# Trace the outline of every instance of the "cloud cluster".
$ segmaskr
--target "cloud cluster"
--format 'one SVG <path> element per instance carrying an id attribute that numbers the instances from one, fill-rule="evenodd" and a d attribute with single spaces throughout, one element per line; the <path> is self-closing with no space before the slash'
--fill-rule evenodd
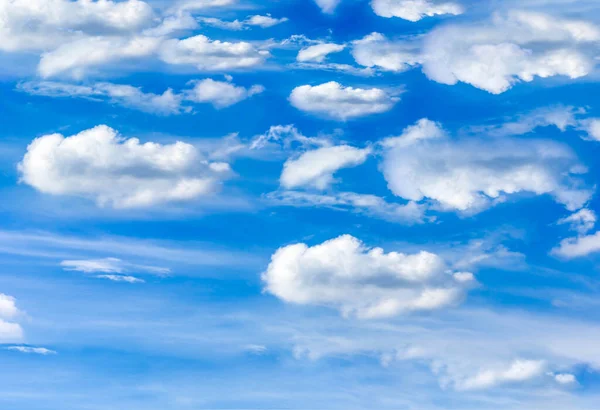
<path id="1" fill-rule="evenodd" d="M 426 0 L 372 0 L 371 4 L 374 11 L 377 15 L 388 18 L 395 17 L 414 22 L 418 21 L 424 18 L 439 15 L 458 15 L 463 13 L 464 9 L 460 4 L 451 2 L 437 2 Z"/>
<path id="2" fill-rule="evenodd" d="M 206 25 L 229 30 L 242 30 L 254 27 L 268 28 L 288 21 L 288 18 L 274 18 L 270 15 L 253 15 L 244 20 L 225 21 L 217 18 L 206 17 L 199 20 Z"/>
<path id="3" fill-rule="evenodd" d="M 0 293 L 0 343 L 19 342 L 23 337 L 23 329 L 16 321 L 23 313 L 16 307 L 16 300 L 14 297 Z"/>
<path id="4" fill-rule="evenodd" d="M 333 81 L 315 86 L 307 85 L 296 87 L 288 98 L 293 106 L 303 111 L 343 121 L 373 114 L 381 113 L 391 110 L 399 98 L 382 89 L 374 88 L 370 89 L 347 87 L 336 82 Z"/>
<path id="5" fill-rule="evenodd" d="M 285 246 L 275 252 L 263 277 L 268 292 L 287 302 L 299 304 L 329 306 L 337 309 L 344 314 L 366 319 L 393 316 L 405 312 L 435 310 L 455 305 L 461 302 L 468 290 L 475 282 L 473 274 L 465 272 L 449 272 L 443 260 L 437 255 L 424 251 L 412 254 L 393 252 L 386 253 L 380 248 L 368 248 L 359 240 L 349 235 L 344 235 L 315 246 L 309 246 L 303 243 Z"/>
<path id="6" fill-rule="evenodd" d="M 203 158 L 193 145 L 182 142 L 166 145 L 150 142 L 142 143 L 136 138 L 126 139 L 109 126 L 101 125 L 67 137 L 60 134 L 45 135 L 34 140 L 28 147 L 27 152 L 18 167 L 21 174 L 21 181 L 45 193 L 57 195 L 74 195 L 93 199 L 101 206 L 109 205 L 118 208 L 129 208 L 142 207 L 174 201 L 186 201 L 210 194 L 217 190 L 222 180 L 230 174 L 230 166 L 225 163 L 211 162 Z"/>
<path id="7" fill-rule="evenodd" d="M 384 155 L 382 170 L 389 187 L 394 194 L 411 201 L 432 200 L 442 209 L 472 213 L 480 211 L 515 194 L 524 193 L 539 195 L 550 195 L 569 210 L 576 210 L 584 206 L 593 193 L 584 187 L 578 176 L 585 171 L 570 148 L 553 141 L 532 139 L 494 138 L 487 139 L 475 138 L 452 139 L 446 136 L 438 126 L 427 120 L 422 120 L 415 126 L 408 128 L 403 136 L 384 141 Z"/>

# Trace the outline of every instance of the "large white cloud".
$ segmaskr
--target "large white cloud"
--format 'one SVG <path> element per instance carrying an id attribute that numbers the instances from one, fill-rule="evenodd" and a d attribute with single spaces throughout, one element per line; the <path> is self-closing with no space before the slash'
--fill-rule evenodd
<path id="1" fill-rule="evenodd" d="M 161 47 L 159 55 L 162 60 L 168 64 L 181 65 L 191 65 L 196 67 L 200 70 L 206 71 L 251 68 L 263 64 L 270 54 L 267 50 L 260 50 L 250 43 L 246 42 L 225 42 L 218 40 L 212 40 L 203 35 L 192 36 L 181 40 L 177 39 L 171 39 L 164 42 Z"/>
<path id="2" fill-rule="evenodd" d="M 0 50 L 10 51 L 31 50 L 43 50 L 57 45 L 63 42 L 81 35 L 80 30 L 94 33 L 113 32 L 131 32 L 150 24 L 153 16 L 153 11 L 150 5 L 140 0 L 113 1 L 107 0 L 92 1 L 88 0 L 5 0 L 0 3 Z"/>
<path id="3" fill-rule="evenodd" d="M 473 274 L 464 272 L 448 272 L 444 261 L 437 255 L 423 251 L 412 254 L 394 252 L 386 253 L 380 248 L 368 248 L 359 240 L 349 235 L 344 235 L 311 247 L 303 243 L 294 244 L 280 248 L 272 256 L 271 261 L 263 277 L 268 292 L 287 302 L 299 304 L 322 305 L 338 309 L 345 315 L 353 315 L 363 318 L 373 318 L 391 316 L 406 312 L 434 310 L 458 304 L 475 282 Z"/>
<path id="4" fill-rule="evenodd" d="M 173 201 L 191 200 L 214 192 L 222 179 L 231 172 L 228 164 L 210 162 L 204 159 L 192 145 L 182 142 L 166 145 L 150 142 L 142 143 L 136 138 L 125 139 L 108 126 L 101 125 L 68 137 L 58 134 L 45 135 L 34 140 L 28 147 L 27 152 L 19 166 L 21 181 L 45 193 L 57 195 L 74 195 L 92 198 L 100 205 L 109 205 L 119 208 L 140 207 Z"/>
<path id="5" fill-rule="evenodd" d="M 438 2 L 427 0 L 372 0 L 371 4 L 374 11 L 377 15 L 388 18 L 397 17 L 414 22 L 418 21 L 426 17 L 445 14 L 456 15 L 462 14 L 464 10 L 460 4 L 451 2 Z"/>
<path id="6" fill-rule="evenodd" d="M 520 81 L 531 81 L 536 77 L 543 78 L 560 75 L 574 79 L 588 75 L 595 65 L 594 59 L 600 37 L 600 29 L 594 25 L 584 21 L 560 18 L 549 15 L 527 11 L 511 11 L 505 14 L 497 14 L 488 22 L 480 24 L 465 24 L 448 26 L 435 30 L 426 36 L 423 54 L 424 61 L 423 70 L 429 78 L 444 84 L 466 83 L 495 94 L 504 92 Z"/>
<path id="7" fill-rule="evenodd" d="M 389 111 L 399 99 L 383 89 L 375 88 L 366 89 L 360 88 L 346 87 L 336 82 L 333 81 L 316 86 L 306 85 L 297 87 L 293 90 L 290 96 L 290 101 L 293 106 L 299 109 L 310 113 L 323 115 L 329 117 L 340 120 L 346 120 L 363 116 Z"/>
<path id="8" fill-rule="evenodd" d="M 336 146 L 324 147 L 302 153 L 298 158 L 289 159 L 285 164 L 280 179 L 281 185 L 286 188 L 311 187 L 319 189 L 324 189 L 331 185 L 334 179 L 333 174 L 340 169 L 344 168 L 353 167 L 362 164 L 367 158 L 372 151 L 368 148 L 362 149 L 344 145 Z"/>
<path id="9" fill-rule="evenodd" d="M 453 140 L 445 135 L 436 125 L 427 120 L 422 120 L 416 125 L 407 129 L 404 135 L 383 141 L 385 149 L 382 170 L 392 192 L 405 199 L 415 201 L 426 199 L 433 200 L 441 209 L 468 212 L 477 212 L 516 193 L 548 194 L 571 211 L 581 208 L 591 197 L 591 191 L 582 187 L 577 175 L 585 171 L 572 151 L 564 145 L 548 140 L 505 138 L 466 138 Z"/>
<path id="10" fill-rule="evenodd" d="M 156 53 L 162 42 L 161 38 L 145 36 L 122 37 L 112 36 L 96 36 L 92 37 L 86 37 L 64 44 L 57 48 L 42 55 L 38 67 L 38 74 L 45 78 L 61 75 L 71 76 L 75 78 L 80 78 L 86 75 L 91 71 L 100 67 L 123 61 L 139 59 L 149 57 Z"/>

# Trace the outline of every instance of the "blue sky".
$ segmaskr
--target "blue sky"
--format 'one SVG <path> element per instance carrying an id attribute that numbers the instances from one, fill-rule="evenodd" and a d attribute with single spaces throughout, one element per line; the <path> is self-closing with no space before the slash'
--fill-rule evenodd
<path id="1" fill-rule="evenodd" d="M 596 410 L 600 401 L 600 283 L 598 279 L 600 236 L 596 222 L 600 143 L 599 79 L 600 27 L 597 3 L 591 0 L 472 1 L 468 0 L 112 0 L 0 0 L 0 262 L 0 407 L 14 410 L 361 409 L 428 410 Z"/>

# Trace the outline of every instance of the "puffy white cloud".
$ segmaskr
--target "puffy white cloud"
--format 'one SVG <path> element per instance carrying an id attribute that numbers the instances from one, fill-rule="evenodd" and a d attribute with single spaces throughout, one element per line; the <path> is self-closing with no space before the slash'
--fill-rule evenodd
<path id="1" fill-rule="evenodd" d="M 85 273 L 101 273 L 120 274 L 128 272 L 143 272 L 158 275 L 167 275 L 171 273 L 170 269 L 161 267 L 141 265 L 127 262 L 117 258 L 104 258 L 102 259 L 66 260 L 60 262 L 63 269 L 70 271 L 77 271 Z"/>
<path id="2" fill-rule="evenodd" d="M 17 342 L 23 338 L 23 330 L 19 323 L 14 322 L 23 314 L 16 306 L 16 300 L 14 297 L 0 293 L 0 343 Z"/>
<path id="3" fill-rule="evenodd" d="M 57 353 L 58 352 L 45 348 L 41 347 L 19 346 L 10 346 L 5 348 L 8 350 L 15 351 L 22 353 L 30 354 L 47 355 L 53 355 Z"/>
<path id="4" fill-rule="evenodd" d="M 388 18 L 397 17 L 414 22 L 418 21 L 426 17 L 445 14 L 456 15 L 462 14 L 464 11 L 463 7 L 459 4 L 451 2 L 441 2 L 425 0 L 372 0 L 371 4 L 374 11 L 377 15 Z"/>
<path id="5" fill-rule="evenodd" d="M 333 13 L 338 5 L 341 3 L 341 0 L 314 0 L 315 2 L 321 9 L 324 13 Z"/>
<path id="6" fill-rule="evenodd" d="M 156 52 L 162 41 L 160 38 L 144 36 L 125 37 L 105 36 L 95 36 L 93 37 L 86 37 L 64 44 L 57 48 L 42 55 L 38 68 L 38 73 L 45 78 L 61 75 L 67 75 L 80 79 L 93 69 L 115 63 L 123 60 L 138 59 L 151 56 Z"/>
<path id="7" fill-rule="evenodd" d="M 182 106 L 182 96 L 174 93 L 172 89 L 168 89 L 162 94 L 146 93 L 141 90 L 141 88 L 128 85 L 107 83 L 103 82 L 86 85 L 81 85 L 48 81 L 41 81 L 39 82 L 26 82 L 18 85 L 18 89 L 33 95 L 38 95 L 52 97 L 74 97 L 98 99 L 108 99 L 109 102 L 145 112 L 161 115 L 166 115 L 179 114 L 183 112 L 189 112 L 191 108 Z"/>
<path id="8" fill-rule="evenodd" d="M 306 85 L 297 87 L 293 90 L 290 96 L 290 101 L 293 106 L 303 111 L 326 116 L 340 120 L 346 120 L 363 116 L 389 111 L 399 99 L 383 89 L 376 88 L 366 89 L 360 88 L 346 87 L 336 82 L 333 81 L 316 86 Z"/>
<path id="9" fill-rule="evenodd" d="M 425 207 L 414 202 L 409 202 L 405 204 L 393 203 L 389 203 L 383 198 L 374 195 L 364 194 L 359 194 L 351 192 L 343 192 L 328 194 L 313 193 L 300 191 L 282 191 L 268 194 L 267 199 L 274 205 L 279 205 L 299 207 L 324 207 L 337 210 L 349 211 L 392 222 L 408 225 L 423 223 L 425 218 Z"/>
<path id="10" fill-rule="evenodd" d="M 543 361 L 531 360 L 514 360 L 508 367 L 504 368 L 488 369 L 482 370 L 475 375 L 464 379 L 455 381 L 455 387 L 459 390 L 475 390 L 491 388 L 501 384 L 524 382 L 534 379 L 543 375 L 545 370 L 546 365 Z"/>
<path id="11" fill-rule="evenodd" d="M 192 36 L 181 40 L 175 39 L 166 40 L 162 45 L 159 54 L 160 59 L 168 64 L 181 65 L 192 65 L 203 71 L 214 71 L 234 69 L 240 69 L 254 67 L 263 64 L 270 54 L 267 50 L 260 50 L 248 42 L 225 42 L 218 40 L 212 40 L 203 35 Z"/>
<path id="12" fill-rule="evenodd" d="M 584 21 L 559 18 L 540 13 L 519 10 L 501 14 L 495 14 L 491 21 L 479 24 L 451 25 L 437 29 L 425 36 L 423 54 L 423 70 L 429 78 L 444 84 L 466 83 L 495 94 L 504 92 L 520 81 L 530 82 L 536 77 L 543 78 L 560 75 L 574 79 L 588 75 L 595 65 L 594 58 L 595 52 L 590 53 L 589 47 L 600 40 L 600 29 L 594 25 Z"/>
<path id="13" fill-rule="evenodd" d="M 345 145 L 339 145 L 337 146 L 324 147 L 305 152 L 297 158 L 290 159 L 285 162 L 280 179 L 281 185 L 286 188 L 309 187 L 313 187 L 319 189 L 324 189 L 331 185 L 334 181 L 333 174 L 337 171 L 343 168 L 353 167 L 362 164 L 372 152 L 369 148 L 361 149 Z"/>
<path id="14" fill-rule="evenodd" d="M 570 229 L 576 231 L 580 234 L 584 234 L 593 229 L 597 219 L 595 213 L 591 210 L 584 208 L 566 217 L 559 220 L 558 224 L 570 224 Z"/>
<path id="15" fill-rule="evenodd" d="M 567 373 L 558 373 L 554 375 L 554 377 L 557 383 L 564 385 L 570 385 L 578 383 L 576 378 L 573 374 Z"/>
<path id="16" fill-rule="evenodd" d="M 352 54 L 356 62 L 363 66 L 371 68 L 379 68 L 386 71 L 399 72 L 405 71 L 414 67 L 420 64 L 422 59 L 418 50 L 413 43 L 406 41 L 390 41 L 383 35 L 379 33 L 371 33 L 363 38 L 353 42 Z"/>
<path id="17" fill-rule="evenodd" d="M 215 192 L 221 180 L 231 172 L 228 164 L 210 162 L 202 158 L 193 146 L 182 142 L 166 145 L 149 142 L 143 144 L 136 138 L 125 139 L 108 126 L 101 125 L 68 137 L 58 134 L 46 135 L 35 139 L 28 147 L 27 152 L 18 167 L 21 174 L 21 181 L 44 193 L 59 195 L 74 195 L 94 199 L 100 206 L 109 205 L 119 208 L 143 207 L 165 202 L 190 200 Z"/>
<path id="18" fill-rule="evenodd" d="M 421 121 L 415 126 L 409 127 L 403 136 L 385 141 L 384 158 L 382 169 L 390 190 L 406 200 L 417 201 L 425 199 L 433 200 L 443 210 L 454 210 L 472 213 L 480 211 L 516 193 L 547 194 L 570 210 L 578 210 L 591 198 L 591 191 L 582 187 L 577 175 L 585 171 L 570 148 L 553 141 L 529 139 L 501 138 L 467 138 L 452 140 L 428 121 Z"/>
<path id="19" fill-rule="evenodd" d="M 345 49 L 345 45 L 340 45 L 332 43 L 322 43 L 320 44 L 312 45 L 304 48 L 300 50 L 297 56 L 296 60 L 299 62 L 313 62 L 322 63 L 326 58 L 329 54 L 339 52 Z"/>
<path id="20" fill-rule="evenodd" d="M 552 249 L 551 253 L 556 256 L 568 259 L 583 257 L 595 253 L 600 252 L 600 231 L 593 233 L 593 234 L 563 239 L 558 246 Z"/>
<path id="21" fill-rule="evenodd" d="M 587 133 L 586 138 L 595 141 L 600 141 L 600 118 L 590 118 L 588 119 L 581 120 L 579 124 L 581 129 Z"/>
<path id="22" fill-rule="evenodd" d="M 253 15 L 244 20 L 225 21 L 217 18 L 209 17 L 201 18 L 200 21 L 206 25 L 229 30 L 242 30 L 254 27 L 268 28 L 288 21 L 288 18 L 274 18 L 270 15 Z"/>
<path id="23" fill-rule="evenodd" d="M 107 0 L 92 1 L 88 0 L 11 0 L 0 2 L 0 50 L 9 51 L 32 50 L 43 50 L 60 44 L 81 35 L 80 30 L 99 33 L 104 32 L 127 32 L 134 31 L 151 23 L 153 16 L 153 11 L 150 5 L 140 0 L 113 1 Z"/>
<path id="24" fill-rule="evenodd" d="M 199 103 L 210 103 L 217 108 L 222 108 L 230 106 L 250 97 L 254 95 L 264 92 L 264 87 L 260 85 L 253 85 L 248 89 L 244 87 L 235 85 L 229 82 L 216 81 L 211 79 L 204 79 L 204 80 L 193 82 L 194 85 L 192 89 L 186 92 L 186 99 Z"/>
<path id="25" fill-rule="evenodd" d="M 380 248 L 368 248 L 359 240 L 348 234 L 311 247 L 303 243 L 294 244 L 280 248 L 272 256 L 270 264 L 262 277 L 268 292 L 287 302 L 292 303 L 329 306 L 338 309 L 345 315 L 355 315 L 361 318 L 374 318 L 391 316 L 412 311 L 425 311 L 439 309 L 460 303 L 467 291 L 475 282 L 473 274 L 464 272 L 448 272 L 443 260 L 437 255 L 424 251 L 413 254 L 394 252 L 386 253 Z"/>

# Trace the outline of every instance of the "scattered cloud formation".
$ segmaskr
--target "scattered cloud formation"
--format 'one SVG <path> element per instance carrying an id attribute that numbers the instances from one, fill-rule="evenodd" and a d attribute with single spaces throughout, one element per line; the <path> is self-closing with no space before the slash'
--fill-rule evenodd
<path id="1" fill-rule="evenodd" d="M 356 316 L 363 319 L 387 317 L 413 311 L 426 311 L 439 309 L 459 304 L 465 296 L 469 288 L 475 284 L 474 275 L 466 272 L 448 272 L 444 261 L 437 255 L 424 251 L 413 254 L 394 252 L 386 253 L 380 248 L 368 248 L 359 240 L 349 235 L 344 235 L 314 246 L 300 243 L 279 248 L 272 256 L 271 262 L 262 277 L 268 292 L 287 302 L 299 304 L 320 305 L 336 308 L 345 316 Z"/>
<path id="2" fill-rule="evenodd" d="M 150 142 L 142 143 L 136 138 L 126 139 L 104 124 L 68 137 L 58 134 L 46 135 L 35 139 L 28 147 L 27 152 L 18 167 L 21 174 L 21 181 L 44 193 L 56 195 L 74 195 L 94 199 L 99 206 L 112 206 L 118 208 L 128 208 L 145 207 L 175 201 L 189 201 L 215 192 L 222 180 L 230 174 L 230 167 L 227 163 L 211 162 L 203 158 L 193 145 L 182 142 L 166 145 Z"/>
<path id="3" fill-rule="evenodd" d="M 584 208 L 564 218 L 560 219 L 557 223 L 560 225 L 568 224 L 570 229 L 582 235 L 588 232 L 594 228 L 597 219 L 596 215 L 593 211 L 586 208 Z"/>
<path id="4" fill-rule="evenodd" d="M 579 164 L 576 156 L 568 147 L 550 140 L 520 139 L 506 138 L 489 140 L 478 138 L 452 139 L 428 120 L 422 120 L 415 126 L 409 127 L 401 137 L 384 141 L 384 157 L 382 169 L 389 188 L 395 194 L 409 201 L 434 200 L 442 210 L 452 210 L 471 213 L 478 212 L 517 193 L 528 193 L 538 195 L 548 194 L 568 209 L 574 211 L 584 206 L 593 192 L 585 188 L 577 176 L 586 170 Z"/>
<path id="5" fill-rule="evenodd" d="M 361 88 L 346 87 L 336 82 L 332 81 L 317 86 L 305 85 L 297 87 L 293 90 L 289 98 L 292 105 L 297 108 L 303 111 L 332 118 L 343 121 L 373 114 L 382 113 L 390 110 L 400 98 L 382 89 L 376 88 L 365 89 Z"/>
<path id="6" fill-rule="evenodd" d="M 425 0 L 372 0 L 371 4 L 374 11 L 377 15 L 388 18 L 395 17 L 414 22 L 418 21 L 426 17 L 430 17 L 438 15 L 458 15 L 464 12 L 463 7 L 459 4 L 451 2 L 445 2 Z"/>

